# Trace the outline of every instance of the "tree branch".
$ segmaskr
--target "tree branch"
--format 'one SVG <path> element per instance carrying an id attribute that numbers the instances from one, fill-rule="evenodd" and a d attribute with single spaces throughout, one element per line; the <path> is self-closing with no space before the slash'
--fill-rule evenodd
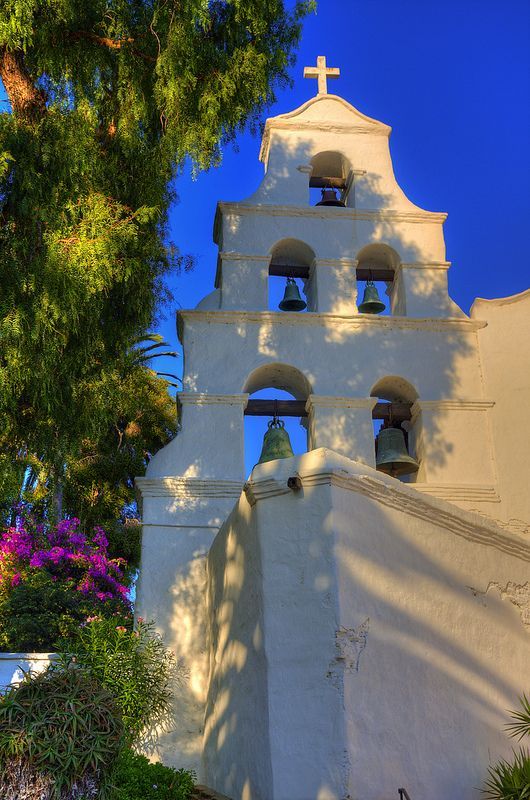
<path id="1" fill-rule="evenodd" d="M 118 39 L 114 39 L 107 37 L 103 37 L 88 31 L 76 31 L 69 34 L 70 41 L 86 40 L 103 47 L 118 50 L 134 44 L 135 40 L 133 37 Z M 156 63 L 156 57 L 144 53 L 136 48 L 132 47 L 130 52 L 148 62 Z"/>
<path id="2" fill-rule="evenodd" d="M 25 65 L 22 50 L 9 51 L 3 46 L 0 50 L 0 76 L 12 107 L 13 115 L 31 121 L 40 117 L 46 112 L 46 96 L 44 92 L 36 87 Z"/>

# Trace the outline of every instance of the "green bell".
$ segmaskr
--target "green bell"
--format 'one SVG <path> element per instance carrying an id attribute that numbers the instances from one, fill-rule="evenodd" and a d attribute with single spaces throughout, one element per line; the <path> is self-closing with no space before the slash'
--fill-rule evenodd
<path id="1" fill-rule="evenodd" d="M 294 456 L 288 432 L 285 429 L 285 425 L 283 421 L 275 417 L 268 424 L 268 429 L 265 434 L 261 454 L 258 463 L 263 463 L 278 459 L 289 458 Z"/>
<path id="2" fill-rule="evenodd" d="M 404 433 L 400 428 L 388 427 L 381 429 L 377 437 L 377 446 L 376 469 L 394 477 L 414 473 L 419 469 L 419 465 L 417 461 L 408 454 L 406 447 Z"/>
<path id="3" fill-rule="evenodd" d="M 306 302 L 301 298 L 298 287 L 295 281 L 292 277 L 288 277 L 287 280 L 284 296 L 279 305 L 280 310 L 285 311 L 301 311 L 306 308 Z"/>
<path id="4" fill-rule="evenodd" d="M 379 297 L 378 291 L 372 280 L 367 280 L 362 303 L 359 305 L 358 309 L 360 313 L 378 314 L 382 312 L 386 307 Z"/>

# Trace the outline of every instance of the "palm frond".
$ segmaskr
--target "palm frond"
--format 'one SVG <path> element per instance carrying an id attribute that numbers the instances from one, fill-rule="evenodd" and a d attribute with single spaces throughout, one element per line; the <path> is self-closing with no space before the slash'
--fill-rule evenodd
<path id="1" fill-rule="evenodd" d="M 521 710 L 511 712 L 511 716 L 514 721 L 505 725 L 506 729 L 511 737 L 520 740 L 526 736 L 530 736 L 530 700 L 524 693 L 520 699 L 521 706 Z"/>

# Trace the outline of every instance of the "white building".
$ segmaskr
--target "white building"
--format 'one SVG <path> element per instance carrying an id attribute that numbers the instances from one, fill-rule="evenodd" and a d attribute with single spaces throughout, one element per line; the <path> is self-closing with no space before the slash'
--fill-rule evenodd
<path id="1" fill-rule="evenodd" d="M 261 153 L 266 175 L 256 192 L 244 202 L 219 202 L 214 226 L 219 255 L 215 289 L 193 310 L 179 311 L 178 326 L 185 353 L 184 391 L 180 394 L 181 430 L 175 439 L 152 459 L 146 477 L 137 480 L 143 503 L 144 534 L 138 602 L 140 615 L 152 619 L 188 667 L 189 681 L 178 690 L 176 730 L 161 738 L 164 760 L 196 769 L 201 780 L 237 800 L 385 800 L 405 786 L 413 800 L 469 800 L 479 797 L 490 760 L 511 754 L 511 743 L 503 731 L 507 711 L 528 686 L 530 657 L 530 493 L 528 484 L 530 363 L 530 291 L 506 299 L 475 302 L 469 318 L 448 296 L 443 214 L 424 211 L 409 201 L 395 180 L 389 149 L 390 127 L 362 114 L 342 98 L 327 93 L 325 60 L 319 58 L 319 94 L 293 112 L 267 120 Z M 258 465 L 245 483 L 243 422 L 250 395 L 268 386 L 289 391 L 307 416 L 308 453 Z M 387 400 L 393 403 L 420 469 L 404 481 L 376 470 L 372 414 L 388 414 Z M 268 309 L 269 275 L 301 276 L 309 309 L 303 314 Z M 371 276 L 386 282 L 389 316 L 358 313 L 357 281 Z M 310 204 L 311 186 L 337 186 L 345 207 Z M 288 488 L 289 477 L 299 477 L 302 489 Z"/>

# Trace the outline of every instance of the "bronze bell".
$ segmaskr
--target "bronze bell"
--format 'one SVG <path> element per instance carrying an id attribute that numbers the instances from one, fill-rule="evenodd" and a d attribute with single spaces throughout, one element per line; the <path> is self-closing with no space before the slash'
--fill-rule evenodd
<path id="1" fill-rule="evenodd" d="M 261 454 L 258 463 L 263 463 L 278 459 L 289 458 L 294 456 L 288 432 L 285 429 L 285 423 L 275 416 L 268 424 L 268 429 L 265 434 Z"/>
<path id="2" fill-rule="evenodd" d="M 400 428 L 390 427 L 386 427 L 381 429 L 377 437 L 377 446 L 376 469 L 394 477 L 414 473 L 419 469 L 419 465 L 417 461 L 408 454 L 405 442 L 404 431 Z"/>
<path id="3" fill-rule="evenodd" d="M 331 188 L 324 188 L 321 192 L 321 200 L 315 205 L 320 206 L 326 206 L 345 207 L 345 203 L 337 197 L 335 189 Z"/>
<path id="4" fill-rule="evenodd" d="M 361 313 L 378 314 L 384 310 L 386 306 L 380 299 L 377 288 L 372 280 L 367 280 L 362 302 L 358 307 L 358 311 Z"/>
<path id="5" fill-rule="evenodd" d="M 301 311 L 306 308 L 306 302 L 301 298 L 298 287 L 295 281 L 292 277 L 288 277 L 283 298 L 279 305 L 280 310 L 285 311 Z"/>

